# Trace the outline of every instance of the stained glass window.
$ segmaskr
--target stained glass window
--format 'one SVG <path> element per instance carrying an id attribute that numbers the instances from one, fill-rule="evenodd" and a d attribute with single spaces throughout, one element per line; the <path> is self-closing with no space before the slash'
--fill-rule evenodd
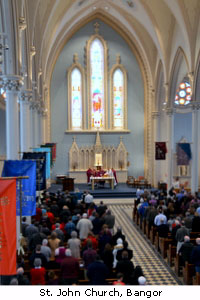
<path id="1" fill-rule="evenodd" d="M 82 92 L 81 90 L 82 86 L 81 73 L 79 69 L 78 68 L 74 68 L 71 74 L 71 85 L 72 101 L 71 105 L 72 121 L 72 129 L 81 129 L 82 127 Z"/>
<path id="2" fill-rule="evenodd" d="M 124 78 L 123 73 L 119 68 L 117 69 L 116 69 L 113 75 L 113 93 L 114 119 L 114 128 L 123 128 L 123 119 L 124 113 L 123 109 L 124 97 Z"/>
<path id="3" fill-rule="evenodd" d="M 103 128 L 104 126 L 104 50 L 103 46 L 101 42 L 97 37 L 91 44 L 90 51 L 90 72 L 91 78 L 90 82 L 91 100 L 91 127 L 94 128 Z"/>
<path id="4" fill-rule="evenodd" d="M 183 106 L 188 105 L 191 101 L 192 96 L 192 92 L 190 84 L 188 81 L 185 81 L 181 82 L 177 91 L 175 99 L 175 104 L 180 105 L 178 106 Z"/>

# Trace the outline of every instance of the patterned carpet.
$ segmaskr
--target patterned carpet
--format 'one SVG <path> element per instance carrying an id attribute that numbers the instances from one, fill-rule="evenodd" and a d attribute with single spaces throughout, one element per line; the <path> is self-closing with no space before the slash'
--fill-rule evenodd
<path id="1" fill-rule="evenodd" d="M 140 265 L 142 269 L 147 280 L 147 285 L 180 285 L 182 284 L 175 274 L 167 264 L 161 256 L 154 248 L 143 233 L 139 230 L 132 220 L 132 214 L 134 199 L 105 199 L 104 202 L 111 210 L 116 217 L 116 223 L 114 227 L 121 226 L 124 233 L 129 244 L 129 248 L 133 250 L 133 262 L 135 266 Z M 96 203 L 99 203 L 99 200 L 95 200 Z"/>

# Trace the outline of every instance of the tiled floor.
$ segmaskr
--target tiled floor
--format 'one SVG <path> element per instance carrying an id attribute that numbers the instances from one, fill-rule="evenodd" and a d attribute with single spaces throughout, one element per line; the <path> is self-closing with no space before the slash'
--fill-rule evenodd
<path id="1" fill-rule="evenodd" d="M 129 248 L 133 250 L 133 262 L 135 266 L 140 265 L 142 269 L 147 280 L 147 285 L 180 285 L 181 283 L 169 266 L 166 263 L 157 251 L 153 248 L 151 244 L 147 239 L 140 231 L 137 227 L 132 220 L 133 199 L 105 199 L 104 203 L 108 205 L 108 206 L 116 217 L 116 226 L 121 226 L 124 233 L 129 244 Z M 96 200 L 94 201 L 98 203 L 100 201 Z"/>

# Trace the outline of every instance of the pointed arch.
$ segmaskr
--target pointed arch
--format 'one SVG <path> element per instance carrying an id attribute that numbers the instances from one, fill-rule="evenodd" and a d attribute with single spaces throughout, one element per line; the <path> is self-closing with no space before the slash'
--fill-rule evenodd
<path id="1" fill-rule="evenodd" d="M 160 111 L 161 111 L 162 106 L 165 100 L 164 80 L 164 71 L 162 61 L 160 60 L 158 65 L 156 77 L 156 92 L 155 97 L 154 110 L 159 112 Z"/>
<path id="2" fill-rule="evenodd" d="M 200 50 L 199 53 L 196 68 L 195 77 L 194 92 L 194 97 L 195 101 L 200 101 Z"/>
<path id="3" fill-rule="evenodd" d="M 169 105 L 172 106 L 174 105 L 174 102 L 176 94 L 177 89 L 179 85 L 185 76 L 187 76 L 188 72 L 188 62 L 185 54 L 182 48 L 180 47 L 179 47 L 176 53 L 172 67 L 170 78 L 170 82 L 169 99 Z"/>

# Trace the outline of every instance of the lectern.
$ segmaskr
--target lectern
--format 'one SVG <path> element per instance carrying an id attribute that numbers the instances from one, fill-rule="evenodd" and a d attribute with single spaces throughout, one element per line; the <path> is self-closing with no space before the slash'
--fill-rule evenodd
<path id="1" fill-rule="evenodd" d="M 58 175 L 56 176 L 57 180 L 57 184 L 58 182 L 61 183 L 62 183 L 63 187 L 63 191 L 67 190 L 70 191 L 74 191 L 74 178 L 71 178 L 66 175 Z"/>

